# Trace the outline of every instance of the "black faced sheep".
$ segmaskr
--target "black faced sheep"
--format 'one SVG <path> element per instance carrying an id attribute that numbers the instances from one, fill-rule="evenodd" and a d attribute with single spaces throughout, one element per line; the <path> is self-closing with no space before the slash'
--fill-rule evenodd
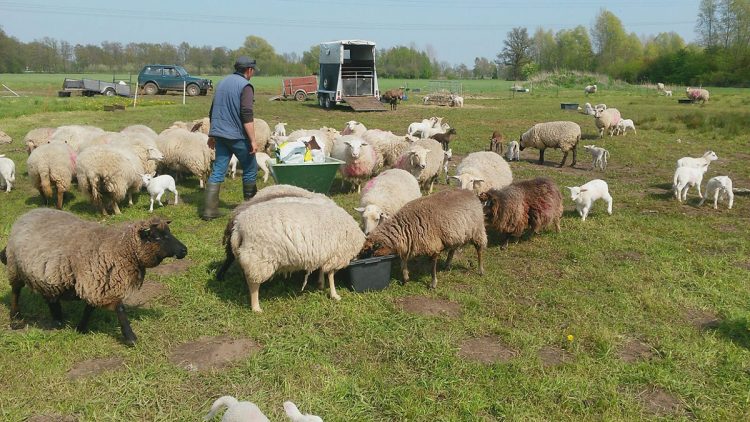
<path id="1" fill-rule="evenodd" d="M 116 311 L 126 344 L 135 345 L 136 337 L 131 328 L 122 303 L 123 299 L 142 286 L 146 269 L 158 266 L 164 258 L 171 257 L 183 258 L 187 253 L 187 248 L 171 234 L 168 225 L 170 221 L 155 217 L 149 220 L 133 222 L 111 227 L 83 220 L 68 212 L 48 209 L 35 209 L 19 217 L 13 225 L 6 247 L 0 254 L 0 260 L 7 265 L 7 272 L 12 291 L 10 312 L 11 318 L 19 318 L 19 298 L 22 287 L 26 285 L 43 296 L 47 302 L 55 322 L 61 326 L 63 318 L 60 299 L 64 297 L 76 297 L 86 301 L 86 306 L 77 328 L 78 332 L 87 332 L 90 315 L 95 307 L 102 307 Z"/>

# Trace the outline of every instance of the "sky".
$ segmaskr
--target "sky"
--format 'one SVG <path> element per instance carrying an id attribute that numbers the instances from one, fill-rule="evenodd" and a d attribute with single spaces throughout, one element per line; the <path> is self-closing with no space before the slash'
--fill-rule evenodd
<path id="1" fill-rule="evenodd" d="M 76 44 L 99 44 L 103 41 L 162 43 L 219 46 L 235 49 L 241 46 L 247 36 L 256 35 L 268 41 L 278 53 L 302 53 L 320 42 L 343 39 L 361 39 L 374 41 L 379 49 L 400 46 L 414 47 L 432 54 L 440 61 L 455 65 L 463 63 L 471 68 L 476 57 L 494 58 L 502 49 L 507 32 L 516 27 L 527 27 L 531 36 L 538 27 L 556 31 L 582 25 L 590 30 L 598 13 L 605 8 L 620 18 L 627 32 L 644 36 L 673 31 L 689 42 L 696 40 L 695 25 L 699 0 L 624 0 L 619 2 L 595 0 L 476 0 L 472 1 L 444 0 L 272 0 L 260 1 L 132 0 L 120 2 L 108 2 L 93 0 L 44 0 L 10 1 L 0 0 L 0 26 L 6 34 L 25 42 L 48 37 Z"/>

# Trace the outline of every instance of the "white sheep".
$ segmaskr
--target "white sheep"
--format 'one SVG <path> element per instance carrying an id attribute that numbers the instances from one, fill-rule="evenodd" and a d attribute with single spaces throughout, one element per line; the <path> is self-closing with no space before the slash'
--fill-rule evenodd
<path id="1" fill-rule="evenodd" d="M 396 164 L 396 168 L 400 168 L 409 172 L 416 178 L 422 188 L 428 190 L 428 193 L 432 193 L 433 186 L 438 177 L 444 161 L 444 154 L 441 143 L 433 139 L 420 139 L 412 144 L 412 145 L 399 159 Z"/>
<path id="2" fill-rule="evenodd" d="M 443 169 L 443 173 L 445 177 L 445 183 L 449 185 L 448 178 L 448 173 L 450 161 L 452 161 L 452 155 L 453 157 L 452 149 L 449 148 L 447 151 L 444 151 Z"/>
<path id="3" fill-rule="evenodd" d="M 666 97 L 672 97 L 673 95 L 673 94 L 672 90 L 665 90 L 664 93 Z"/>
<path id="4" fill-rule="evenodd" d="M 603 171 L 605 170 L 608 162 L 609 156 L 609 151 L 601 147 L 597 147 L 594 145 L 585 145 L 584 147 L 592 156 L 592 170 L 596 169 L 597 167 Z"/>
<path id="5" fill-rule="evenodd" d="M 53 197 L 53 186 L 56 191 L 56 209 L 62 209 L 64 194 L 71 186 L 76 169 L 77 154 L 69 145 L 62 142 L 52 142 L 40 146 L 32 150 L 27 160 L 27 170 L 31 183 L 40 193 L 46 205 Z"/>
<path id="6" fill-rule="evenodd" d="M 506 152 L 506 160 L 509 161 L 520 161 L 520 158 L 519 145 L 518 141 L 513 140 L 508 143 L 508 148 Z"/>
<path id="7" fill-rule="evenodd" d="M 448 132 L 451 128 L 447 123 L 443 123 L 438 126 L 424 129 L 420 133 L 420 138 L 423 139 L 432 138 L 434 135 Z"/>
<path id="8" fill-rule="evenodd" d="M 602 110 L 602 111 L 607 109 L 608 108 L 606 104 L 602 103 L 598 104 L 597 103 L 594 107 L 595 110 Z"/>
<path id="9" fill-rule="evenodd" d="M 6 158 L 4 154 L 0 154 L 0 187 L 5 187 L 6 194 L 12 190 L 12 185 L 15 181 L 15 164 L 10 158 Z"/>
<path id="10" fill-rule="evenodd" d="M 636 135 L 637 133 L 634 123 L 632 119 L 621 119 L 618 123 L 616 127 L 616 134 L 619 135 L 625 135 L 628 129 L 632 130 Z"/>
<path id="11" fill-rule="evenodd" d="M 698 205 L 702 206 L 706 198 L 713 197 L 714 201 L 714 209 L 717 209 L 718 202 L 722 197 L 726 197 L 728 201 L 728 209 L 732 209 L 734 197 L 732 180 L 727 176 L 715 176 L 708 180 L 706 187 L 706 193 Z"/>
<path id="12" fill-rule="evenodd" d="M 521 151 L 529 146 L 540 150 L 539 164 L 544 164 L 544 154 L 546 148 L 559 148 L 563 153 L 563 158 L 558 167 L 562 167 L 565 163 L 569 152 L 573 151 L 571 167 L 575 167 L 577 156 L 577 145 L 581 138 L 581 131 L 580 127 L 577 123 L 569 121 L 555 121 L 551 122 L 537 123 L 520 136 L 519 143 L 519 148 Z"/>
<path id="13" fill-rule="evenodd" d="M 23 142 L 26 147 L 27 154 L 29 154 L 36 148 L 40 146 L 49 142 L 53 133 L 55 132 L 56 128 L 44 127 L 40 128 L 36 128 L 29 131 L 24 137 Z"/>
<path id="14" fill-rule="evenodd" d="M 214 401 L 208 414 L 202 420 L 208 421 L 214 418 L 217 413 L 223 408 L 227 408 L 222 417 L 220 422 L 269 422 L 269 420 L 262 412 L 257 405 L 248 401 L 239 401 L 235 398 L 231 396 L 223 396 Z"/>
<path id="15" fill-rule="evenodd" d="M 281 123 L 276 124 L 274 128 L 273 135 L 280 136 L 286 136 L 286 131 L 285 126 L 288 124 L 284 122 L 279 122 Z"/>
<path id="16" fill-rule="evenodd" d="M 492 189 L 500 189 L 512 183 L 513 179 L 511 168 L 504 159 L 496 153 L 487 151 L 479 151 L 467 155 L 459 164 L 456 170 L 456 175 L 450 177 L 459 181 L 460 187 L 463 189 L 473 190 L 477 195 Z"/>
<path id="17" fill-rule="evenodd" d="M 612 213 L 612 208 L 613 200 L 608 190 L 608 186 L 606 182 L 600 179 L 594 179 L 579 187 L 567 187 L 570 191 L 571 195 L 571 199 L 575 202 L 577 211 L 584 222 L 594 202 L 599 199 L 603 199 L 607 204 L 607 211 L 610 216 Z"/>
<path id="18" fill-rule="evenodd" d="M 407 131 L 408 135 L 415 136 L 420 135 L 421 137 L 421 132 L 429 128 L 437 127 L 441 126 L 442 122 L 442 118 L 432 117 L 428 119 L 424 119 L 420 122 L 413 122 L 409 124 Z"/>
<path id="19" fill-rule="evenodd" d="M 583 114 L 593 116 L 595 113 L 595 109 L 589 102 L 585 103 L 583 111 Z"/>
<path id="20" fill-rule="evenodd" d="M 396 135 L 389 131 L 385 131 L 378 129 L 370 129 L 362 134 L 362 139 L 373 146 L 377 154 L 382 158 L 383 166 L 393 167 L 396 163 L 401 155 L 410 147 L 412 143 L 418 139 L 409 135 Z"/>
<path id="21" fill-rule="evenodd" d="M 283 407 L 287 416 L 291 422 L 323 422 L 322 418 L 318 416 L 310 414 L 302 414 L 294 403 L 290 401 L 283 402 Z"/>
<path id="22" fill-rule="evenodd" d="M 456 95 L 452 95 L 451 98 L 451 106 L 460 108 L 463 107 L 464 103 L 464 98 L 461 96 Z"/>
<path id="23" fill-rule="evenodd" d="M 330 297 L 340 301 L 334 282 L 334 273 L 346 267 L 362 248 L 365 237 L 356 221 L 343 208 L 318 200 L 299 198 L 278 198 L 247 207 L 232 220 L 230 243 L 233 254 L 240 264 L 250 291 L 250 300 L 253 311 L 261 313 L 258 296 L 260 284 L 270 279 L 275 273 L 303 270 L 308 274 L 317 268 L 328 274 Z"/>
<path id="24" fill-rule="evenodd" d="M 142 177 L 143 186 L 145 186 L 150 196 L 150 203 L 149 212 L 153 212 L 154 200 L 156 200 L 159 206 L 163 206 L 161 198 L 166 191 L 168 191 L 174 194 L 174 205 L 178 204 L 178 192 L 176 188 L 175 181 L 173 177 L 169 175 L 162 175 L 155 177 L 151 174 L 143 174 Z"/>
<path id="25" fill-rule="evenodd" d="M 694 102 L 701 101 L 703 104 L 709 100 L 710 94 L 708 90 L 705 89 L 686 87 L 686 96 Z"/>
<path id="26" fill-rule="evenodd" d="M 295 141 L 301 138 L 306 138 L 314 136 L 317 144 L 322 148 L 325 155 L 327 156 L 331 156 L 335 138 L 341 135 L 339 133 L 336 129 L 322 128 L 320 129 L 302 129 L 296 130 L 289 134 L 287 140 L 290 141 Z"/>
<path id="27" fill-rule="evenodd" d="M 345 162 L 339 166 L 342 177 L 342 182 L 347 181 L 357 188 L 358 194 L 361 190 L 361 184 L 377 173 L 382 166 L 382 158 L 376 153 L 374 148 L 360 137 L 356 135 L 344 135 L 336 138 L 331 155 L 332 157 Z"/>
<path id="28" fill-rule="evenodd" d="M 595 84 L 593 85 L 588 85 L 584 88 L 584 92 L 586 95 L 596 93 L 597 91 L 597 85 Z"/>
<path id="29" fill-rule="evenodd" d="M 599 131 L 599 137 L 602 138 L 605 131 L 608 131 L 610 136 L 612 136 L 617 126 L 621 119 L 621 115 L 618 109 L 614 108 L 609 108 L 605 110 L 596 108 L 595 111 L 595 123 Z"/>
<path id="30" fill-rule="evenodd" d="M 173 129 L 168 129 L 160 133 L 156 139 L 157 146 L 164 156 L 160 167 L 173 172 L 189 172 L 199 178 L 199 184 L 202 189 L 211 171 L 211 163 L 214 157 L 214 151 L 207 146 L 208 136 L 199 132 L 191 132 L 185 129 L 175 128 Z"/>
<path id="31" fill-rule="evenodd" d="M 422 98 L 423 104 L 423 105 L 427 105 L 430 99 L 429 96 L 425 96 Z"/>
<path id="32" fill-rule="evenodd" d="M 140 190 L 142 183 L 142 176 L 145 172 L 139 158 L 133 153 L 123 148 L 118 148 L 111 145 L 95 145 L 86 148 L 78 155 L 76 163 L 76 176 L 80 190 L 87 194 L 103 215 L 107 215 L 107 209 L 104 199 L 106 199 L 115 214 L 120 214 L 118 203 L 127 196 L 129 205 L 132 205 L 132 193 Z"/>
<path id="33" fill-rule="evenodd" d="M 657 90 L 660 91 L 665 91 L 665 85 L 663 83 L 659 82 L 658 84 L 657 82 Z"/>
<path id="34" fill-rule="evenodd" d="M 341 135 L 354 135 L 361 136 L 367 129 L 361 122 L 353 121 L 348 121 L 345 125 L 344 129 L 341 131 Z"/>
<path id="35" fill-rule="evenodd" d="M 12 138 L 7 134 L 4 131 L 0 130 L 0 145 L 12 143 Z"/>
<path id="36" fill-rule="evenodd" d="M 139 134 L 147 137 L 151 139 L 155 140 L 158 134 L 152 129 L 145 125 L 138 124 L 134 125 L 130 125 L 119 131 L 124 134 Z"/>
<path id="37" fill-rule="evenodd" d="M 68 126 L 61 126 L 56 129 L 51 136 L 50 141 L 55 140 L 67 143 L 76 151 L 80 150 L 81 146 L 87 143 L 97 137 L 105 133 L 104 129 L 92 126 L 70 125 Z"/>
<path id="38" fill-rule="evenodd" d="M 355 210 L 361 213 L 365 234 L 369 233 L 379 224 L 394 214 L 408 202 L 421 196 L 419 182 L 408 172 L 401 169 L 390 169 L 383 172 L 368 182 L 363 190 L 359 205 Z"/>
<path id="39" fill-rule="evenodd" d="M 673 179 L 673 189 L 678 202 L 686 201 L 689 188 L 693 186 L 697 188 L 699 197 L 702 199 L 703 197 L 700 186 L 704 175 L 708 168 L 708 165 L 704 165 L 699 168 L 683 166 L 676 169 Z"/>
<path id="40" fill-rule="evenodd" d="M 270 156 L 263 152 L 256 152 L 255 155 L 258 169 L 263 171 L 263 182 L 266 183 L 270 174 L 268 166 L 268 161 L 270 160 Z M 234 179 L 236 175 L 239 162 L 236 156 L 232 154 L 229 164 L 228 174 Z"/>
<path id="41" fill-rule="evenodd" d="M 690 157 L 686 157 L 680 158 L 677 162 L 677 167 L 689 167 L 700 168 L 704 166 L 708 167 L 712 161 L 718 160 L 718 157 L 714 151 L 707 151 L 700 157 L 696 158 Z"/>

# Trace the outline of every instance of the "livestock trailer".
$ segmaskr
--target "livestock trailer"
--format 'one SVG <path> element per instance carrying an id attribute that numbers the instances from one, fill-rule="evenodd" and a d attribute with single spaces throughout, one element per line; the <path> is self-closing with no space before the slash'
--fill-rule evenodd
<path id="1" fill-rule="evenodd" d="M 298 101 L 305 101 L 309 95 L 316 94 L 318 83 L 316 76 L 311 76 L 294 77 L 282 78 L 282 94 L 269 99 L 271 100 L 278 100 L 292 97 Z"/>
<path id="2" fill-rule="evenodd" d="M 349 105 L 356 111 L 384 111 L 385 107 L 379 102 L 380 94 L 377 79 L 375 60 L 376 49 L 374 42 L 361 40 L 341 40 L 320 43 L 319 70 L 319 78 L 317 94 L 319 105 L 326 108 L 330 108 L 343 102 Z"/>

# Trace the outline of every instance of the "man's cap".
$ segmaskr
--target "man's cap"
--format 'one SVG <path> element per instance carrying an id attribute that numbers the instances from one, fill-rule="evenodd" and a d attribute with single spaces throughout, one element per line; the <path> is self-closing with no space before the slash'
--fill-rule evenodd
<path id="1" fill-rule="evenodd" d="M 251 68 L 256 69 L 256 61 L 255 59 L 251 59 L 245 56 L 240 56 L 236 61 L 234 64 L 235 69 L 244 69 Z"/>

